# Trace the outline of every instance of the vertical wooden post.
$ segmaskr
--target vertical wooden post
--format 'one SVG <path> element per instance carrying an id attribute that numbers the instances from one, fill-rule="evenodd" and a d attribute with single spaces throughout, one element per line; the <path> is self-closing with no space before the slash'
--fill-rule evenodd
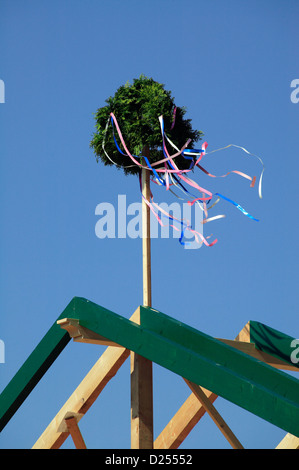
<path id="1" fill-rule="evenodd" d="M 152 305 L 151 280 L 151 245 L 150 222 L 150 208 L 142 198 L 142 245 L 143 267 L 143 305 L 151 307 Z M 142 168 L 142 192 L 143 198 L 150 202 L 150 171 Z M 145 157 L 149 157 L 148 146 L 144 149 Z M 146 165 L 145 161 L 143 159 L 143 165 Z"/>
<path id="2" fill-rule="evenodd" d="M 152 367 L 152 362 L 141 356 L 131 351 L 131 449 L 153 449 L 153 390 Z M 142 246 L 143 268 L 143 306 L 151 306 L 151 252 L 150 229 L 150 209 L 144 200 L 142 200 Z M 142 168 L 142 190 L 143 198 L 150 200 L 150 171 Z M 145 156 L 149 157 L 149 150 L 147 146 L 143 151 Z M 140 324 L 140 315 L 139 320 L 134 320 Z M 143 164 L 145 165 L 144 159 Z"/>

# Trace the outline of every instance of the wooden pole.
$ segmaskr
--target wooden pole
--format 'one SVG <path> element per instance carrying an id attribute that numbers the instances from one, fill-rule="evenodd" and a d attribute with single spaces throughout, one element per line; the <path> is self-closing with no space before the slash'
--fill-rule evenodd
<path id="1" fill-rule="evenodd" d="M 152 362 L 145 358 L 131 351 L 131 449 L 153 449 L 153 391 Z M 144 199 L 150 200 L 150 171 L 142 168 L 142 246 L 143 268 L 143 305 L 151 307 L 151 254 L 150 231 L 150 210 Z M 149 157 L 149 150 L 147 146 L 143 151 L 145 156 Z M 137 322 L 140 324 L 140 316 Z M 143 164 L 145 165 L 144 159 Z"/>
<path id="2" fill-rule="evenodd" d="M 142 242 L 143 264 L 143 305 L 151 307 L 152 305 L 151 280 L 151 245 L 150 222 L 150 209 L 144 200 L 150 201 L 150 171 L 142 168 L 142 193 L 143 197 L 142 202 Z M 145 157 L 149 157 L 148 146 L 144 149 Z M 142 164 L 146 165 L 144 159 Z"/>

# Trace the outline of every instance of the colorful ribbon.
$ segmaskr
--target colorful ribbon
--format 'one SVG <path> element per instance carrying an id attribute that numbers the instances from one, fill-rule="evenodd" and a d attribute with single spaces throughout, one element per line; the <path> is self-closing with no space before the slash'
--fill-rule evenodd
<path id="1" fill-rule="evenodd" d="M 217 192 L 214 194 L 208 190 L 201 187 L 186 174 L 193 170 L 196 166 L 207 175 L 214 178 L 219 177 L 226 177 L 232 173 L 236 174 L 251 181 L 250 187 L 253 188 L 256 181 L 256 176 L 252 177 L 238 170 L 233 170 L 223 175 L 217 176 L 210 173 L 199 163 L 204 156 L 231 147 L 235 147 L 241 149 L 249 155 L 258 158 L 263 167 L 259 181 L 258 189 L 259 197 L 262 198 L 262 181 L 264 170 L 264 164 L 261 158 L 251 153 L 244 148 L 233 144 L 206 153 L 207 142 L 204 142 L 201 149 L 194 149 L 188 148 L 190 141 L 189 139 L 180 150 L 165 133 L 163 116 L 159 117 L 162 141 L 162 147 L 164 158 L 151 164 L 147 157 L 132 155 L 129 151 L 123 137 L 115 115 L 111 113 L 107 121 L 103 139 L 102 148 L 106 156 L 114 165 L 125 168 L 137 166 L 152 172 L 153 181 L 160 185 L 164 186 L 177 197 L 182 200 L 169 186 L 174 186 L 181 190 L 189 198 L 188 203 L 191 207 L 196 202 L 204 212 L 206 217 L 203 220 L 203 224 L 225 217 L 225 215 L 219 215 L 212 217 L 208 217 L 208 210 L 212 209 L 220 200 L 220 198 L 232 204 L 246 216 L 255 221 L 259 220 L 249 214 L 241 205 L 229 198 Z M 193 229 L 190 224 L 176 218 L 164 211 L 159 205 L 155 203 L 151 194 L 150 201 L 146 200 L 142 194 L 144 201 L 149 207 L 161 226 L 164 226 L 158 212 L 171 221 L 175 221 L 181 225 L 181 232 L 180 243 L 185 246 L 188 242 L 182 242 L 186 229 L 193 233 L 195 238 L 199 243 L 203 243 L 207 246 L 212 246 L 218 241 L 216 240 L 209 244 L 204 236 Z M 112 126 L 113 137 L 116 148 L 121 155 L 129 157 L 132 161 L 132 165 L 124 166 L 116 164 L 110 157 L 105 149 L 105 141 L 110 122 Z M 186 160 L 190 160 L 190 166 L 188 169 L 180 170 L 174 161 L 177 156 L 183 156 Z M 201 196 L 197 197 L 190 192 L 184 185 L 182 181 L 192 188 L 200 192 Z M 171 129 L 175 126 L 176 111 L 175 107 L 173 114 Z M 167 148 L 166 142 L 174 149 L 175 153 L 170 155 Z M 115 129 L 125 152 L 120 147 L 117 141 L 115 133 Z M 217 196 L 216 202 L 207 207 L 214 196 Z M 145 162 L 146 166 L 141 162 L 142 157 Z M 178 230 L 174 225 L 170 225 L 176 230 Z M 163 167 L 159 166 L 163 163 Z"/>

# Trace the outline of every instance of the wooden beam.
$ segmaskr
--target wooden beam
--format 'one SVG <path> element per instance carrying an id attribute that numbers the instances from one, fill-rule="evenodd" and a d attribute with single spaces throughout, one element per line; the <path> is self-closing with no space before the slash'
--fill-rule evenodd
<path id="1" fill-rule="evenodd" d="M 63 419 L 58 427 L 58 431 L 60 432 L 64 432 L 69 433 L 69 432 L 66 421 L 69 418 L 75 418 L 77 423 L 78 425 L 78 423 L 84 415 L 81 413 L 68 412 L 64 415 Z"/>
<path id="2" fill-rule="evenodd" d="M 77 306 L 74 318 L 80 319 L 80 324 L 89 329 L 179 375 L 210 390 L 246 410 L 295 435 L 297 435 L 299 415 L 299 381 L 288 374 L 279 371 L 231 347 L 212 337 L 150 307 L 140 306 L 141 326 L 104 308 L 84 299 L 77 299 Z"/>
<path id="3" fill-rule="evenodd" d="M 206 411 L 205 409 L 195 395 L 192 393 L 183 404 L 178 411 L 165 427 L 155 441 L 154 446 L 155 449 L 177 449 L 204 415 Z M 250 342 L 249 321 L 237 336 L 235 341 L 239 343 Z M 217 398 L 219 396 L 206 389 L 202 388 L 212 404 Z"/>
<path id="4" fill-rule="evenodd" d="M 129 356 L 129 351 L 123 348 L 108 347 L 103 354 L 80 384 L 54 418 L 33 446 L 33 449 L 59 449 L 68 436 L 67 433 L 59 431 L 58 427 L 66 412 L 70 410 L 74 412 L 85 414 L 107 384 L 116 373 L 121 366 Z"/>
<path id="5" fill-rule="evenodd" d="M 71 339 L 67 333 L 58 327 L 55 320 L 55 322 L 41 340 L 5 388 L 0 395 L 0 433 L 38 383 L 43 376 L 69 342 Z M 72 300 L 61 315 L 66 316 L 69 312 L 73 310 L 74 301 Z M 63 317 L 60 315 L 57 320 Z"/>
<path id="6" fill-rule="evenodd" d="M 103 389 L 114 376 L 122 365 L 130 355 L 130 350 L 118 347 L 108 347 L 63 406 L 33 446 L 33 449 L 59 449 L 69 434 L 58 429 L 59 425 L 64 418 L 67 412 L 80 413 L 84 415 L 89 409 L 95 401 Z M 138 310 L 132 315 L 131 320 L 134 321 L 139 315 Z"/>
<path id="7" fill-rule="evenodd" d="M 62 420 L 66 412 L 70 410 L 85 413 L 90 407 L 99 395 L 101 391 L 125 361 L 130 353 L 128 349 L 120 348 L 108 347 L 105 352 L 72 395 L 32 448 L 42 448 L 47 449 L 60 447 L 69 434 L 57 432 L 59 422 Z M 166 448 L 174 449 L 178 448 L 185 438 L 204 414 L 205 410 L 193 393 L 192 393 L 173 418 L 157 438 L 155 442 L 155 448 L 159 449 Z M 236 338 L 237 340 L 244 341 L 249 337 L 247 324 Z M 211 401 L 213 403 L 218 396 L 205 390 Z M 141 316 L 138 311 L 130 318 L 135 322 L 134 315 Z"/>
<path id="8" fill-rule="evenodd" d="M 250 322 L 247 322 L 246 324 L 238 334 L 235 339 L 237 341 L 243 342 L 247 342 L 250 343 Z"/>
<path id="9" fill-rule="evenodd" d="M 78 425 L 77 421 L 75 416 L 73 416 L 65 419 L 65 421 L 66 425 L 75 445 L 76 449 L 86 449 L 86 446 Z"/>
<path id="10" fill-rule="evenodd" d="M 183 404 L 156 439 L 154 443 L 154 449 L 177 449 L 204 415 L 206 411 L 202 404 L 195 395 L 192 393 Z M 212 404 L 218 396 L 215 394 L 203 388 L 202 389 Z"/>
<path id="11" fill-rule="evenodd" d="M 121 347 L 120 345 L 109 340 L 98 334 L 97 334 L 90 330 L 80 325 L 80 320 L 76 319 L 65 318 L 58 321 L 57 320 L 57 324 L 62 328 L 68 331 L 69 335 L 75 341 L 73 342 L 78 342 L 90 344 L 94 344 L 108 346 Z"/>
<path id="12" fill-rule="evenodd" d="M 65 318 L 57 321 L 57 323 L 60 327 L 68 331 L 71 338 L 76 342 L 109 346 L 121 347 L 121 346 L 82 326 L 77 319 Z M 247 354 L 280 370 L 289 370 L 299 372 L 298 366 L 292 365 L 278 358 L 259 350 L 255 346 L 255 344 L 247 341 L 232 340 L 220 338 L 216 339 Z M 247 333 L 249 330 L 249 324 L 245 329 Z M 247 337 L 245 338 L 249 340 L 251 338 Z"/>
<path id="13" fill-rule="evenodd" d="M 280 450 L 287 449 L 299 449 L 299 438 L 289 433 L 288 433 L 278 445 L 276 448 L 277 449 L 282 449 Z"/>
<path id="14" fill-rule="evenodd" d="M 223 342 L 245 353 L 277 369 L 282 370 L 287 370 L 292 371 L 299 372 L 298 368 L 295 364 L 293 365 L 285 361 L 267 353 L 263 351 L 261 351 L 256 348 L 254 343 L 247 342 L 235 340 L 231 340 L 219 338 L 216 339 Z"/>
<path id="15" fill-rule="evenodd" d="M 197 398 L 210 416 L 219 429 L 234 449 L 243 449 L 242 445 L 224 420 L 218 412 L 200 386 L 197 385 L 188 380 L 184 379 L 187 384 Z"/>
<path id="16" fill-rule="evenodd" d="M 204 415 L 206 411 L 194 394 L 192 393 L 161 432 L 154 442 L 154 449 L 177 449 Z M 219 339 L 222 341 L 250 355 L 279 369 L 289 369 L 289 365 L 283 361 L 280 361 L 272 356 L 264 354 L 256 349 L 254 344 L 250 342 L 250 322 L 248 322 L 239 333 L 234 340 Z M 285 439 L 278 445 L 281 446 L 295 442 L 293 439 L 298 439 L 299 446 L 299 439 L 288 433 Z M 205 393 L 212 404 L 218 396 L 202 387 Z"/>
<path id="17" fill-rule="evenodd" d="M 153 387 L 152 366 L 152 362 L 145 358 L 131 351 L 131 435 L 131 449 L 153 449 Z M 136 323 L 140 324 L 140 316 L 137 321 L 135 320 Z"/>

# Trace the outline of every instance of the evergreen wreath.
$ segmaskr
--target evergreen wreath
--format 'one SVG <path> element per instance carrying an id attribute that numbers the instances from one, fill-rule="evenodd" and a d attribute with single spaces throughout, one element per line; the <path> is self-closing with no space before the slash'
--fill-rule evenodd
<path id="1" fill-rule="evenodd" d="M 176 107 L 170 91 L 165 90 L 164 85 L 142 75 L 138 79 L 134 79 L 132 85 L 128 82 L 117 90 L 114 96 L 110 97 L 105 101 L 107 105 L 98 109 L 95 114 L 96 130 L 90 143 L 90 147 L 93 148 L 97 161 L 101 160 L 106 166 L 115 164 L 127 174 L 139 174 L 139 167 L 133 163 L 129 156 L 123 154 L 118 150 L 114 139 L 116 139 L 119 148 L 125 153 L 116 133 L 107 124 L 111 113 L 115 114 L 127 147 L 132 154 L 140 158 L 147 147 L 149 151 L 149 160 L 151 164 L 164 158 L 161 131 L 159 120 L 159 116 L 163 115 L 166 133 L 174 144 L 181 149 L 190 138 L 189 149 L 194 148 L 194 143 L 201 139 L 202 131 L 192 129 L 191 120 L 184 118 L 186 111 L 186 107 Z M 187 160 L 182 154 L 174 159 L 179 169 L 190 169 L 190 156 Z M 105 153 L 103 149 L 103 142 L 105 147 Z"/>

